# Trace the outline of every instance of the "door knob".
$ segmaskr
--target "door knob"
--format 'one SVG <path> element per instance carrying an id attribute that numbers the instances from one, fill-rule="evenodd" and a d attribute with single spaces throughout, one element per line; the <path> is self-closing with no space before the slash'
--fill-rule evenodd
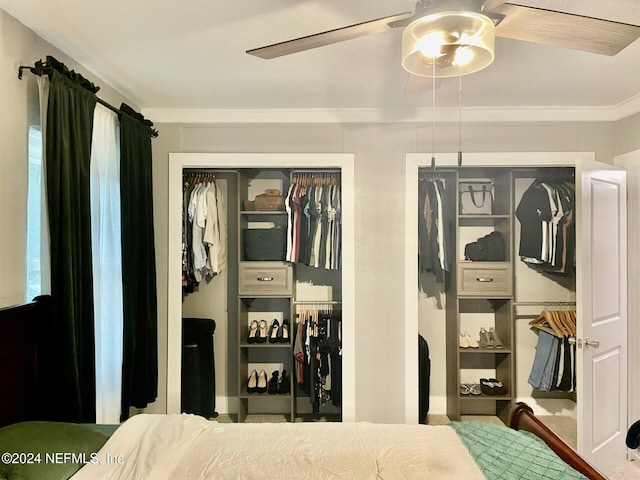
<path id="1" fill-rule="evenodd" d="M 600 344 L 601 343 L 597 340 L 592 340 L 588 338 L 583 339 L 579 338 L 570 337 L 568 341 L 571 345 L 575 344 L 578 348 L 582 348 L 583 346 L 588 347 L 599 348 Z"/>
<path id="2" fill-rule="evenodd" d="M 585 348 L 590 346 L 597 349 L 598 347 L 599 349 L 600 344 L 598 340 L 592 340 L 588 338 L 585 338 L 584 341 Z"/>

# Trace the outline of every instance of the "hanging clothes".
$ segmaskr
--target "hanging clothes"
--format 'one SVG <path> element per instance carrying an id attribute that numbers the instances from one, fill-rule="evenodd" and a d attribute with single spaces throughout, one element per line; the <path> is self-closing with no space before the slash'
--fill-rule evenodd
<path id="1" fill-rule="evenodd" d="M 294 357 L 296 361 L 295 376 L 299 391 L 309 396 L 313 413 L 319 413 L 322 406 L 330 403 L 335 406 L 341 406 L 342 394 L 341 328 L 342 318 L 340 310 L 329 306 L 323 309 L 302 307 L 297 311 L 297 326 L 295 330 L 294 347 Z"/>
<path id="2" fill-rule="evenodd" d="M 442 283 L 445 279 L 445 272 L 450 271 L 449 246 L 449 229 L 452 216 L 444 184 L 441 179 L 431 173 L 420 177 L 419 189 L 418 220 L 419 250 L 419 267 L 421 271 L 433 272 L 437 282 Z"/>
<path id="3" fill-rule="evenodd" d="M 225 199 L 223 193 L 216 183 L 214 173 L 198 171 L 184 173 L 183 195 L 182 266 L 182 278 L 183 294 L 192 293 L 200 282 L 204 279 L 213 277 L 221 272 L 227 263 L 227 217 Z"/>
<path id="4" fill-rule="evenodd" d="M 308 266 L 330 270 L 339 270 L 341 266 L 341 202 L 340 179 L 338 173 L 318 172 L 294 173 L 285 200 L 285 209 L 287 213 L 287 238 L 286 261 L 303 264 Z"/>
<path id="5" fill-rule="evenodd" d="M 575 338 L 576 332 L 575 311 L 545 311 L 529 323 L 538 331 L 538 339 L 534 358 L 528 382 L 535 389 L 546 392 L 557 391 L 575 392 L 576 384 L 576 346 L 575 342 L 570 342 L 570 338 Z"/>
<path id="6" fill-rule="evenodd" d="M 574 219 L 575 193 L 575 186 L 572 181 L 560 179 L 554 180 L 536 179 L 524 193 L 515 211 L 516 217 L 521 225 L 519 252 L 521 260 L 531 266 L 546 272 L 570 277 L 574 277 L 575 267 L 575 223 Z"/>

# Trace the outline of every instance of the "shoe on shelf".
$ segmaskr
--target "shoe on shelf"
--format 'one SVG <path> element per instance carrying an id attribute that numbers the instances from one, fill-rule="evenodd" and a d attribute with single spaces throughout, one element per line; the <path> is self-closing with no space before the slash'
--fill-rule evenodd
<path id="1" fill-rule="evenodd" d="M 255 393 L 265 393 L 267 390 L 267 386 L 268 382 L 267 377 L 265 370 L 261 370 L 257 377 L 257 382 L 255 391 L 257 392 Z"/>
<path id="2" fill-rule="evenodd" d="M 277 393 L 280 394 L 289 394 L 291 390 L 291 386 L 290 379 L 288 375 L 286 370 L 283 370 L 282 374 L 280 377 L 278 385 L 278 389 Z"/>
<path id="3" fill-rule="evenodd" d="M 468 385 L 469 389 L 469 393 L 472 395 L 481 395 L 482 393 L 480 384 L 479 384 L 473 383 L 475 384 L 470 384 Z"/>
<path id="4" fill-rule="evenodd" d="M 491 396 L 500 395 L 506 395 L 507 391 L 506 388 L 502 382 L 494 378 L 480 378 L 480 387 L 483 394 Z"/>
<path id="5" fill-rule="evenodd" d="M 258 334 L 258 322 L 254 319 L 250 324 L 248 333 L 247 338 L 247 343 L 255 343 L 257 342 Z"/>
<path id="6" fill-rule="evenodd" d="M 504 346 L 502 342 L 498 336 L 497 335 L 494 328 L 492 327 L 488 330 L 488 334 L 491 339 L 494 346 L 494 348 L 504 348 Z"/>
<path id="7" fill-rule="evenodd" d="M 247 385 L 246 387 L 247 393 L 256 393 L 257 389 L 258 379 L 258 374 L 256 370 L 254 369 L 250 374 L 247 381 Z"/>
<path id="8" fill-rule="evenodd" d="M 279 371 L 277 370 L 272 373 L 272 376 L 270 380 L 269 378 L 267 389 L 268 394 L 277 394 L 278 392 Z"/>
<path id="9" fill-rule="evenodd" d="M 462 348 L 468 348 L 471 346 L 470 345 L 466 336 L 465 333 L 460 333 L 459 336 L 459 347 Z"/>
<path id="10" fill-rule="evenodd" d="M 256 343 L 265 343 L 267 340 L 267 322 L 264 320 L 260 320 L 258 323 L 258 332 L 257 336 Z"/>
<path id="11" fill-rule="evenodd" d="M 494 390 L 493 383 L 488 381 L 490 380 L 486 378 L 480 378 L 480 384 L 482 393 L 486 395 L 494 395 Z"/>
<path id="12" fill-rule="evenodd" d="M 468 332 L 467 333 L 465 330 L 464 335 L 468 344 L 470 348 L 479 348 L 479 344 L 477 340 L 471 336 Z"/>
<path id="13" fill-rule="evenodd" d="M 270 344 L 271 343 L 277 343 L 281 340 L 278 339 L 279 323 L 277 319 L 274 319 L 269 328 L 269 332 L 268 336 Z"/>
<path id="14" fill-rule="evenodd" d="M 278 338 L 280 343 L 288 343 L 290 342 L 289 331 L 289 323 L 287 319 L 284 319 L 283 322 L 282 326 L 279 328 L 278 333 Z"/>
<path id="15" fill-rule="evenodd" d="M 505 395 L 507 394 L 507 390 L 506 386 L 502 382 L 495 378 L 489 378 L 488 380 L 493 383 L 495 395 Z"/>
<path id="16" fill-rule="evenodd" d="M 468 395 L 472 392 L 470 392 L 469 384 L 465 384 L 463 383 L 461 384 L 460 385 L 460 394 L 463 395 Z"/>
<path id="17" fill-rule="evenodd" d="M 490 336 L 488 331 L 483 327 L 481 327 L 479 334 L 479 347 L 485 349 L 491 349 L 495 348 L 492 337 Z"/>

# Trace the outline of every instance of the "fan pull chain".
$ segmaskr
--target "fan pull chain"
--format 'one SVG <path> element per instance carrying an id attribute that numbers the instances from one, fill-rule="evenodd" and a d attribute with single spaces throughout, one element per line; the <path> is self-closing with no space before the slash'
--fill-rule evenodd
<path id="1" fill-rule="evenodd" d="M 435 58 L 432 67 L 433 65 L 432 86 L 432 117 L 431 144 L 432 148 L 431 167 L 433 172 L 435 172 L 436 165 L 435 162 L 435 118 L 436 96 L 436 87 L 435 64 Z"/>
<path id="2" fill-rule="evenodd" d="M 458 167 L 462 166 L 462 73 L 459 76 L 459 128 L 458 157 Z"/>

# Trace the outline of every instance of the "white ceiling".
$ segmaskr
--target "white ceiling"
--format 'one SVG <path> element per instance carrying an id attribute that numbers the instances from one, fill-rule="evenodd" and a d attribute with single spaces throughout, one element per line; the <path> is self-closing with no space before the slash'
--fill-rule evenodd
<path id="1" fill-rule="evenodd" d="M 401 33 L 400 29 L 270 60 L 265 60 L 247 55 L 245 50 L 297 37 L 414 9 L 414 2 L 403 0 L 179 0 L 0 0 L 0 7 L 130 98 L 146 111 L 169 109 L 269 110 L 274 109 L 367 109 L 409 116 L 416 110 L 430 108 L 433 100 L 430 92 L 408 95 L 404 93 L 407 76 L 400 64 Z M 462 97 L 465 108 L 474 107 L 545 109 L 551 107 L 606 109 L 637 103 L 640 98 L 640 39 L 614 57 L 605 56 L 497 38 L 495 62 L 483 71 L 462 78 Z M 640 0 L 521 0 L 520 3 L 640 25 Z M 458 108 L 458 82 L 456 78 L 444 80 L 436 95 L 436 106 Z"/>

